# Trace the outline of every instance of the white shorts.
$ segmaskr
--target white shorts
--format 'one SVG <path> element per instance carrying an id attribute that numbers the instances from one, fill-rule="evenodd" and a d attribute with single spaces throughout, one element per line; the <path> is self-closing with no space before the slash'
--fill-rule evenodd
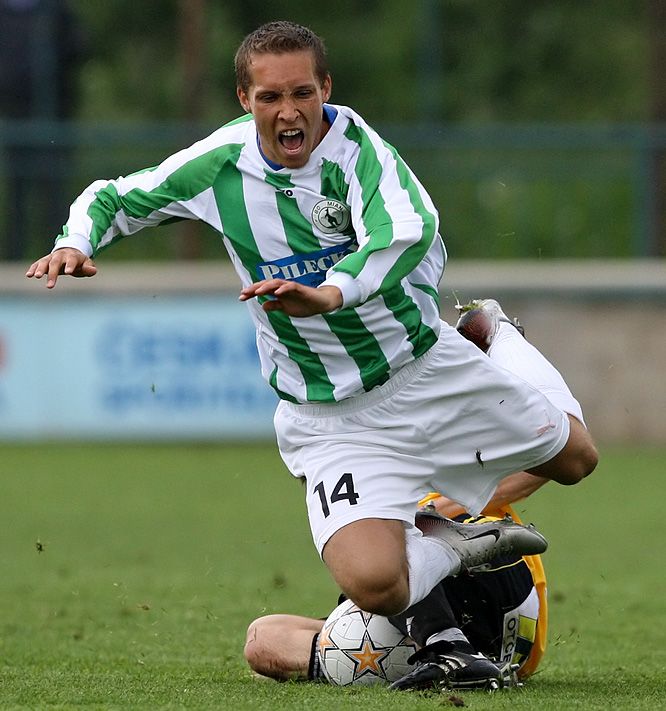
<path id="1" fill-rule="evenodd" d="M 281 456 L 294 477 L 305 477 L 307 509 L 313 538 L 320 555 L 328 539 L 338 530 L 354 521 L 367 518 L 393 519 L 413 524 L 417 501 L 428 491 L 438 491 L 455 500 L 474 516 L 484 508 L 502 477 L 547 462 L 564 447 L 569 435 L 569 418 L 533 387 L 497 365 L 449 325 L 442 323 L 439 340 L 425 355 L 402 368 L 389 381 L 360 396 L 332 404 L 302 405 L 281 401 L 275 413 L 275 427 Z"/>

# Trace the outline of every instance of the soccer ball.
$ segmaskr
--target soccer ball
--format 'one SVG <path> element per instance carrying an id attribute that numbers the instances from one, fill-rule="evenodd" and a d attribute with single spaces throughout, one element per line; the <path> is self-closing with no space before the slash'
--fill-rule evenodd
<path id="1" fill-rule="evenodd" d="M 322 670 L 330 683 L 341 686 L 387 684 L 397 680 L 409 672 L 414 667 L 406 661 L 417 649 L 415 644 L 410 638 L 405 636 L 384 617 L 362 611 L 351 600 L 346 600 L 331 613 L 324 624 L 318 640 L 318 654 Z"/>

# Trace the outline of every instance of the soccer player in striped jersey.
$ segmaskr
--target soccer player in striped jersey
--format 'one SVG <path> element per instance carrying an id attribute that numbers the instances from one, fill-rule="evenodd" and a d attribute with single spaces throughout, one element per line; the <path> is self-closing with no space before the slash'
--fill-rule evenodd
<path id="1" fill-rule="evenodd" d="M 481 654 L 501 670 L 501 675 L 489 680 L 505 686 L 524 681 L 536 671 L 545 651 L 548 619 L 545 575 L 540 555 L 528 556 L 508 556 L 495 559 L 484 573 L 445 578 L 437 587 L 451 608 L 444 611 L 444 618 L 453 615 L 462 629 L 458 629 L 477 657 Z M 256 674 L 280 680 L 326 681 L 318 656 L 319 636 L 324 620 L 289 614 L 271 614 L 256 619 L 248 627 L 244 652 L 247 662 Z M 484 515 L 471 521 L 480 522 L 509 514 L 517 517 L 510 505 L 498 502 L 505 500 L 507 494 L 524 493 L 533 483 L 521 480 L 529 475 L 522 473 L 509 478 L 503 492 L 491 502 Z M 431 631 L 438 630 L 436 619 L 426 620 L 426 626 L 413 619 L 392 618 L 391 622 L 405 635 L 410 635 L 423 648 Z M 419 503 L 423 506 L 468 522 L 470 518 L 453 502 L 437 494 L 430 494 Z M 467 685 L 464 670 L 453 663 L 443 686 L 448 689 L 478 688 L 477 684 Z M 434 689 L 442 679 L 439 675 L 427 678 L 420 672 L 418 685 L 409 688 Z"/>
<path id="2" fill-rule="evenodd" d="M 496 364 L 439 317 L 438 285 L 446 261 L 436 210 L 426 190 L 397 152 L 352 108 L 331 103 L 332 83 L 321 38 L 298 24 L 280 21 L 262 26 L 246 37 L 236 53 L 237 96 L 247 114 L 153 167 L 115 180 L 97 180 L 72 204 L 68 220 L 51 253 L 33 263 L 26 273 L 54 287 L 60 274 L 84 277 L 97 273 L 92 257 L 142 228 L 175 219 L 202 220 L 218 231 L 241 281 L 240 300 L 246 303 L 255 322 L 262 373 L 279 397 L 274 423 L 280 452 L 292 475 L 306 480 L 308 515 L 315 545 L 338 585 L 362 609 L 391 616 L 420 601 L 445 577 L 486 562 L 497 555 L 541 552 L 547 544 L 536 530 L 509 522 L 467 525 L 450 522 L 422 534 L 415 526 L 414 503 L 425 489 L 443 490 L 473 515 L 483 509 L 501 478 L 521 469 L 564 484 L 577 483 L 595 468 L 598 454 L 575 406 L 565 409 L 527 382 L 529 367 L 519 378 Z M 529 356 L 540 370 L 557 372 L 537 351 Z"/>

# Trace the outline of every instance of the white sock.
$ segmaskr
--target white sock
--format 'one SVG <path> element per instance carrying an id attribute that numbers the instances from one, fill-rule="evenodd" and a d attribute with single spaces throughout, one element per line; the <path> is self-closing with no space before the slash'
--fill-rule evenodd
<path id="1" fill-rule="evenodd" d="M 582 409 L 579 403 L 574 397 L 558 370 L 546 359 L 544 355 L 523 337 L 510 323 L 500 322 L 499 328 L 488 351 L 488 356 L 499 365 L 526 381 L 542 393 L 559 409 L 574 416 L 584 424 Z"/>
<path id="2" fill-rule="evenodd" d="M 439 632 L 432 635 L 426 640 L 426 644 L 429 645 L 439 641 L 461 642 L 465 642 L 469 644 L 469 640 L 462 631 L 458 628 L 453 627 Z"/>
<path id="3" fill-rule="evenodd" d="M 414 527 L 410 527 L 405 530 L 406 550 L 409 572 L 409 584 L 410 596 L 408 608 L 426 597 L 434 587 L 438 583 L 444 578 L 459 572 L 461 566 L 460 559 L 450 546 L 444 542 L 431 538 L 424 538 L 420 531 Z"/>

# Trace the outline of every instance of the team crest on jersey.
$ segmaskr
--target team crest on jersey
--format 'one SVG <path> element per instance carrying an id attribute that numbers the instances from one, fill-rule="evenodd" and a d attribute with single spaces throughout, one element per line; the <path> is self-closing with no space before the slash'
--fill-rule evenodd
<path id="1" fill-rule="evenodd" d="M 325 199 L 316 203 L 312 211 L 312 221 L 315 226 L 325 234 L 336 234 L 344 233 L 350 224 L 351 216 L 349 207 L 345 204 L 335 199 Z"/>

